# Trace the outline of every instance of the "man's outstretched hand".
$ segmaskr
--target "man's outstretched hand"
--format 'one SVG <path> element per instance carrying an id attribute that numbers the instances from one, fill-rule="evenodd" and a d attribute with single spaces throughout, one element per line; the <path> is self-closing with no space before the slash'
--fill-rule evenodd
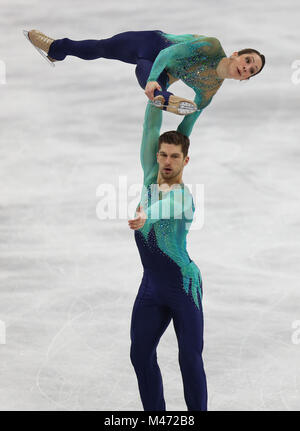
<path id="1" fill-rule="evenodd" d="M 136 211 L 137 216 L 133 219 L 128 221 L 128 224 L 131 229 L 135 230 L 139 229 L 143 227 L 146 221 L 147 217 L 144 211 L 142 206 L 139 206 Z"/>
<path id="2" fill-rule="evenodd" d="M 162 89 L 158 82 L 154 81 L 149 81 L 146 86 L 145 89 L 145 93 L 149 99 L 153 101 L 154 99 L 154 93 L 155 89 L 161 91 Z"/>

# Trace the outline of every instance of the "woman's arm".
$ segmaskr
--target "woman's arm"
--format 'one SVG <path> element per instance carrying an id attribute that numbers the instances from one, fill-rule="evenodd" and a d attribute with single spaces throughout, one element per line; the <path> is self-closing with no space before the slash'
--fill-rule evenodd
<path id="1" fill-rule="evenodd" d="M 182 120 L 177 129 L 177 131 L 188 137 L 189 137 L 192 131 L 194 125 L 196 121 L 200 115 L 203 109 L 204 108 L 200 108 L 202 99 L 200 94 L 196 93 L 196 97 L 195 95 L 194 101 L 197 105 L 198 109 L 200 109 L 200 110 L 193 113 L 194 114 L 185 115 L 184 119 Z"/>
<path id="2" fill-rule="evenodd" d="M 200 38 L 193 41 L 177 43 L 160 51 L 154 62 L 149 76 L 147 82 L 152 81 L 156 81 L 162 72 L 165 68 L 172 64 L 172 61 L 191 56 L 195 55 L 196 53 L 200 53 L 201 50 L 206 53 L 208 52 L 207 50 L 211 45 L 210 41 L 205 38 Z M 206 38 L 211 39 L 213 38 Z"/>

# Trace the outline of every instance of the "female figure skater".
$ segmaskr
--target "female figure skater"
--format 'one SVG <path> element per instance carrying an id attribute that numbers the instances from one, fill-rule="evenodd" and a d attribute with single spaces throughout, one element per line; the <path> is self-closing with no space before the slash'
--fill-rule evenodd
<path id="1" fill-rule="evenodd" d="M 49 62 L 63 61 L 68 54 L 87 60 L 91 60 L 99 58 L 116 59 L 127 63 L 136 64 L 135 72 L 140 86 L 144 89 L 147 96 L 156 107 L 180 115 L 186 115 L 177 130 L 186 136 L 190 136 L 195 122 L 204 108 L 210 103 L 213 97 L 225 79 L 245 80 L 259 73 L 265 65 L 265 56 L 253 49 L 245 49 L 234 53 L 228 58 L 217 38 L 193 34 L 174 35 L 165 33 L 159 30 L 149 31 L 131 31 L 120 33 L 108 39 L 75 41 L 65 38 L 55 40 L 35 29 L 28 32 L 24 30 L 24 34 L 28 39 Z M 196 92 L 194 102 L 174 95 L 167 90 L 170 85 L 180 79 Z"/>

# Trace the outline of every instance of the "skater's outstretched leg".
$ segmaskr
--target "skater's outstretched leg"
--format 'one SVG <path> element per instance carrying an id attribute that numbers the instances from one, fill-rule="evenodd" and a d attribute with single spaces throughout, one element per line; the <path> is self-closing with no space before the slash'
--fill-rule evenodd
<path id="1" fill-rule="evenodd" d="M 143 58 L 147 59 L 153 62 L 161 49 L 168 47 L 171 43 L 162 38 L 159 31 L 127 31 L 105 39 L 91 39 L 76 41 L 66 38 L 56 40 L 51 46 L 48 54 L 52 57 L 58 60 L 62 60 L 68 55 L 75 56 L 87 60 L 92 60 L 100 58 L 114 59 L 133 64 L 137 64 L 138 59 Z"/>

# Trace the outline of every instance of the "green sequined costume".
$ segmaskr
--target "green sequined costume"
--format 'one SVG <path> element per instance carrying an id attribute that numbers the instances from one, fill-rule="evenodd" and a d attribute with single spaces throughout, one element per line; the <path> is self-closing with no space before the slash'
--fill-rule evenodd
<path id="1" fill-rule="evenodd" d="M 196 94 L 194 100 L 198 107 L 199 111 L 185 116 L 177 130 L 186 136 L 190 136 L 194 125 L 201 112 L 211 101 L 213 97 L 222 84 L 224 80 L 218 77 L 216 70 L 218 64 L 226 55 L 218 39 L 199 35 L 186 34 L 182 35 L 175 35 L 164 33 L 161 35 L 174 44 L 160 51 L 154 63 L 147 81 L 156 81 L 161 73 L 165 68 L 174 78 L 182 80 L 186 84 L 194 90 Z"/>
<path id="2" fill-rule="evenodd" d="M 180 35 L 169 34 L 159 30 L 149 31 L 127 31 L 106 39 L 95 40 L 91 39 L 79 41 L 75 41 L 68 38 L 56 39 L 51 45 L 48 52 L 48 56 L 59 61 L 63 61 L 68 54 L 87 60 L 92 60 L 98 58 L 116 59 L 128 63 L 137 65 L 135 71 L 140 86 L 144 89 L 148 81 L 160 81 L 160 86 L 165 87 L 161 93 L 166 97 L 172 93 L 165 91 L 174 80 L 169 78 L 167 74 L 171 74 L 172 78 L 181 80 L 195 91 L 196 95 L 194 100 L 199 110 L 192 114 L 186 115 L 177 130 L 185 135 L 190 136 L 194 124 L 203 109 L 208 105 L 223 82 L 217 75 L 216 70 L 219 62 L 226 56 L 218 39 L 201 35 L 186 34 Z M 156 96 L 159 91 L 155 90 Z"/>
<path id="3" fill-rule="evenodd" d="M 147 219 L 143 227 L 135 232 L 135 238 L 144 268 L 149 268 L 165 276 L 168 281 L 173 280 L 174 283 L 180 283 L 187 294 L 191 297 L 195 304 L 199 309 L 199 302 L 202 298 L 202 283 L 200 270 L 190 258 L 186 249 L 186 238 L 195 210 L 192 196 L 188 188 L 182 184 L 178 184 L 176 188 L 168 192 L 162 192 L 158 190 L 157 178 L 159 166 L 155 157 L 158 150 L 158 142 L 162 120 L 162 112 L 148 102 L 145 113 L 141 151 L 141 161 L 144 173 L 143 189 L 140 203 L 147 215 Z"/>

